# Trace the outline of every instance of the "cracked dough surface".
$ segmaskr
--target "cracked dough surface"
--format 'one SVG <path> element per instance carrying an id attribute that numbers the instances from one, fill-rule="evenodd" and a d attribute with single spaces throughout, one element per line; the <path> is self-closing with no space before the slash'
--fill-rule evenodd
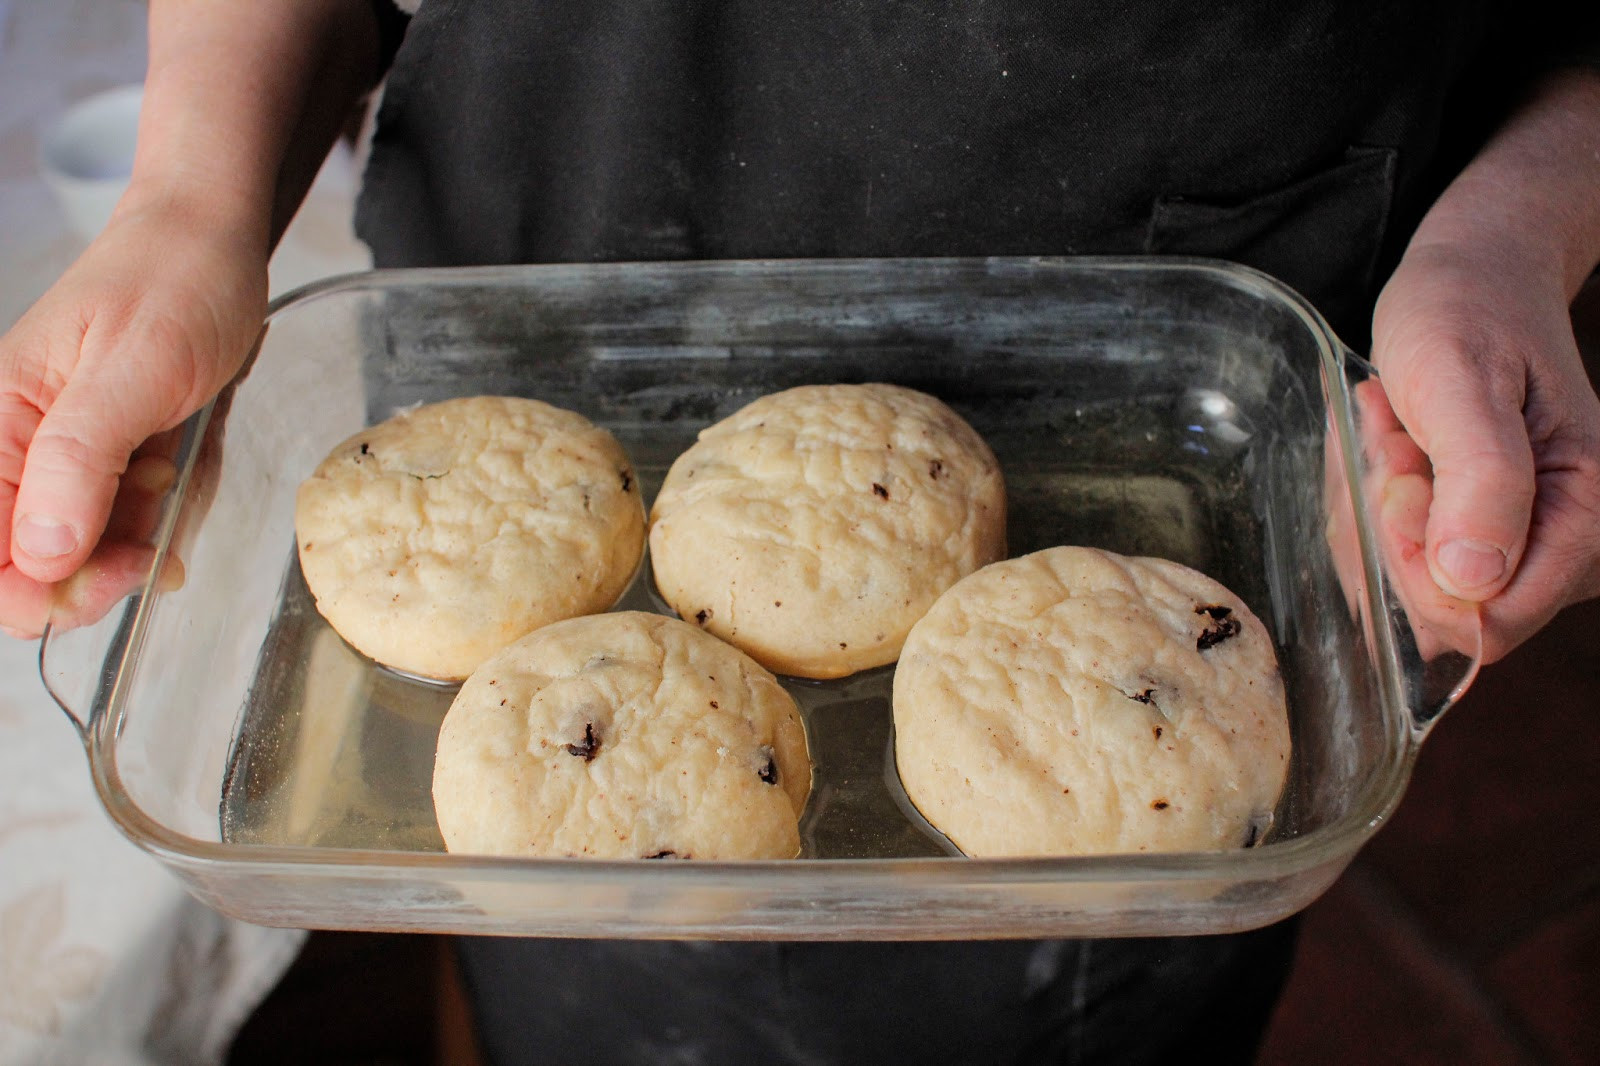
<path id="1" fill-rule="evenodd" d="M 710 428 L 671 467 L 651 512 L 650 549 L 657 589 L 676 611 L 780 673 L 816 678 L 838 677 L 895 661 L 908 630 L 945 588 L 1005 553 L 1005 493 L 1000 468 L 988 446 L 964 420 L 936 398 L 898 386 L 870 384 L 805 386 L 763 397 Z"/>
<path id="2" fill-rule="evenodd" d="M 644 546 L 644 510 L 633 469 L 616 438 L 579 415 L 535 400 L 507 397 L 470 397 L 421 406 L 364 430 L 338 445 L 298 489 L 295 524 L 301 569 L 319 611 L 352 646 L 379 662 L 412 673 L 443 679 L 462 679 L 488 656 L 535 628 L 560 619 L 607 609 L 621 596 L 638 568 Z"/>
<path id="3" fill-rule="evenodd" d="M 922 814 L 969 856 L 1008 856 L 1231 849 L 1244 846 L 1265 830 L 1286 779 L 1291 745 L 1285 699 L 1269 633 L 1241 601 L 1218 582 L 1174 562 L 1062 546 L 990 566 L 953 587 L 912 630 L 897 670 L 893 695 L 897 767 L 907 792 Z"/>
<path id="4" fill-rule="evenodd" d="M 443 720 L 432 783 L 437 819 L 448 851 L 479 854 L 703 859 L 792 858 L 799 853 L 798 819 L 810 790 L 811 768 L 802 720 L 794 701 L 770 673 L 733 648 L 678 619 L 639 612 L 620 612 L 569 620 L 541 629 L 485 662 L 466 682 Z"/>

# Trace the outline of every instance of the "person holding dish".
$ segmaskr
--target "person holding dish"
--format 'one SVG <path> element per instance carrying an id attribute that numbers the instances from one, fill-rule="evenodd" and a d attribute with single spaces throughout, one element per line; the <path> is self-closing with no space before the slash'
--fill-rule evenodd
<path id="1" fill-rule="evenodd" d="M 1600 407 L 1574 344 L 1568 307 L 1600 261 L 1600 33 L 1522 5 L 1251 0 L 1223 5 L 960 3 L 615 5 L 583 0 L 427 0 L 406 17 L 384 0 L 304 0 L 226 10 L 186 0 L 153 0 L 149 75 L 133 181 L 104 233 L 0 342 L 0 626 L 23 638 L 103 612 L 149 564 L 138 515 L 165 486 L 161 439 L 237 374 L 261 326 L 268 256 L 354 103 L 388 72 L 357 223 L 379 266 L 650 259 L 1126 253 L 1221 256 L 1261 268 L 1299 289 L 1355 348 L 1369 347 L 1428 489 L 1404 515 L 1417 550 L 1401 562 L 1441 632 L 1458 633 L 1462 605 L 1482 619 L 1484 660 L 1499 659 L 1570 603 L 1600 595 Z M 800 1061 L 960 1060 L 1161 1061 L 1175 1050 L 1247 1061 L 1283 976 L 1292 936 L 1283 926 L 1234 938 L 926 945 L 668 945 L 475 941 L 463 952 L 491 1052 L 507 1059 L 519 1048 L 602 1061 L 683 1051 Z"/>

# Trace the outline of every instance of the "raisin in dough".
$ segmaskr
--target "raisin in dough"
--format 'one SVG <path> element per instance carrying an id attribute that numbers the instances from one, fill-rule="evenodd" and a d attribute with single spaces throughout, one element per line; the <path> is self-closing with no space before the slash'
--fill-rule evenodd
<path id="1" fill-rule="evenodd" d="M 911 631 L 893 683 L 896 763 L 908 795 L 928 820 L 969 856 L 1011 856 L 1231 849 L 1252 843 L 1270 819 L 1288 772 L 1290 740 L 1284 693 L 1268 631 L 1241 601 L 1216 581 L 1176 563 L 1063 546 L 990 566 L 952 587 Z"/>
<path id="2" fill-rule="evenodd" d="M 467 680 L 445 717 L 438 742 L 432 791 L 440 830 L 449 851 L 493 855 L 703 859 L 792 858 L 799 853 L 798 819 L 810 791 L 811 769 L 802 719 L 793 700 L 770 673 L 741 653 L 679 619 L 638 612 L 620 612 L 565 621 L 539 630 L 488 660 Z"/>
<path id="3" fill-rule="evenodd" d="M 657 590 L 676 611 L 780 673 L 816 678 L 838 677 L 895 661 L 908 630 L 946 587 L 1005 552 L 1005 497 L 1000 467 L 984 440 L 948 406 L 925 394 L 887 384 L 805 386 L 763 397 L 705 431 L 672 466 L 651 511 L 650 548 Z"/>
<path id="4" fill-rule="evenodd" d="M 301 568 L 318 609 L 338 633 L 362 653 L 393 668 L 434 678 L 458 680 L 506 644 L 549 622 L 609 608 L 621 596 L 639 566 L 644 549 L 644 509 L 631 464 L 613 436 L 577 414 L 538 401 L 506 397 L 472 397 L 418 407 L 367 429 L 338 445 L 298 490 L 295 527 Z"/>

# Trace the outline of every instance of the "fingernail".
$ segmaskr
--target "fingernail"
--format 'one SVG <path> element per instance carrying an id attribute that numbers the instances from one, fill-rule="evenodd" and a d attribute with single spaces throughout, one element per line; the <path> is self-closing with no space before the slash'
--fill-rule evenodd
<path id="1" fill-rule="evenodd" d="M 1492 583 L 1503 575 L 1506 567 L 1506 554 L 1499 549 L 1482 541 L 1459 539 L 1445 543 L 1437 552 L 1438 562 L 1445 575 L 1462 590 L 1475 589 Z"/>
<path id="2" fill-rule="evenodd" d="M 186 578 L 186 569 L 181 560 L 176 556 L 169 556 L 166 560 L 157 581 L 156 590 L 162 592 L 175 592 L 184 586 Z"/>
<path id="3" fill-rule="evenodd" d="M 52 559 L 67 555 L 77 548 L 79 541 L 78 533 L 69 525 L 53 518 L 31 514 L 23 517 L 17 524 L 14 535 L 16 544 L 27 554 L 37 559 Z"/>
<path id="4" fill-rule="evenodd" d="M 155 456 L 147 456 L 132 461 L 124 474 L 124 481 L 145 492 L 154 495 L 164 494 L 174 484 L 176 477 L 176 467 L 172 462 L 164 458 Z"/>

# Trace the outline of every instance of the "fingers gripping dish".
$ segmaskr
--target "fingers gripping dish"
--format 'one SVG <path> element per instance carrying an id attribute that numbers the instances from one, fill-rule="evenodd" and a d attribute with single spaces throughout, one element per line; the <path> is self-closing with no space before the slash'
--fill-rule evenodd
<path id="1" fill-rule="evenodd" d="M 896 761 L 902 781 L 916 807 L 969 856 L 1009 856 L 1230 849 L 1251 844 L 1269 821 L 1287 776 L 1290 740 L 1284 693 L 1268 631 L 1237 597 L 1206 576 L 1164 559 L 1130 558 L 1088 548 L 1060 547 L 989 566 L 951 588 L 912 630 L 897 668 L 893 694 Z"/>
<path id="2" fill-rule="evenodd" d="M 802 719 L 794 702 L 771 674 L 734 648 L 675 618 L 638 612 L 620 612 L 560 622 L 537 631 L 485 662 L 466 682 L 445 717 L 438 741 L 433 784 L 436 817 L 448 851 L 480 854 L 702 859 L 793 858 L 799 853 L 798 819 L 810 791 L 811 769 Z"/>
<path id="3" fill-rule="evenodd" d="M 763 397 L 710 428 L 671 467 L 651 512 L 650 547 L 657 589 L 679 615 L 744 650 L 769 669 L 816 679 L 837 677 L 895 661 L 908 630 L 942 591 L 968 573 L 1005 555 L 1005 499 L 1000 467 L 983 439 L 949 407 L 930 396 L 894 385 L 809 385 Z"/>
<path id="4" fill-rule="evenodd" d="M 644 545 L 644 510 L 633 469 L 616 439 L 578 414 L 529 399 L 485 396 L 451 400 L 416 408 L 356 434 L 338 446 L 300 487 L 296 502 L 296 531 L 301 568 L 319 610 L 338 633 L 361 652 L 389 666 L 436 679 L 463 679 L 489 655 L 543 624 L 611 607 L 626 588 L 640 564 Z"/>

